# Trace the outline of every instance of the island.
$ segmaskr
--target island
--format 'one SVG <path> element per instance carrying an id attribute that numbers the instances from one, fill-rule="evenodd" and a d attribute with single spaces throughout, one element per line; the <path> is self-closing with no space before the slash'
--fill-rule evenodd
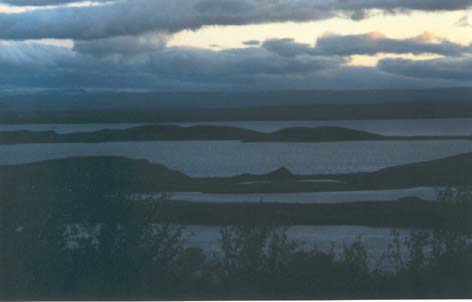
<path id="1" fill-rule="evenodd" d="M 406 141 L 429 140 L 472 140 L 472 135 L 454 136 L 387 136 L 348 128 L 327 126 L 319 127 L 294 127 L 286 128 L 269 133 L 261 132 L 237 127 L 202 125 L 184 127 L 175 125 L 144 125 L 125 129 L 107 129 L 90 132 L 58 133 L 54 131 L 32 131 L 28 130 L 6 131 L 0 131 L 0 145 L 38 143 L 90 143 L 136 141 L 201 141 L 234 140 L 245 142 L 324 142 L 349 141 Z"/>

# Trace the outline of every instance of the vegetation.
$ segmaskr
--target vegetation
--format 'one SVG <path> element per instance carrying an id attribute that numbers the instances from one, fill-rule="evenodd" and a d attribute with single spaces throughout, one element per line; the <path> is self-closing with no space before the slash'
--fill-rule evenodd
<path id="1" fill-rule="evenodd" d="M 426 251 L 442 242 L 440 238 L 422 233 L 414 233 L 407 239 L 408 255 L 404 266 L 393 266 L 394 271 L 371 270 L 367 262 L 367 252 L 360 241 L 344 246 L 343 254 L 338 257 L 333 252 L 325 253 L 312 249 L 303 249 L 299 243 L 289 241 L 282 230 L 255 226 L 237 226 L 222 229 L 222 253 L 210 258 L 200 249 L 185 246 L 174 227 L 167 225 L 156 228 L 127 225 L 118 226 L 102 224 L 98 244 L 94 244 L 91 239 L 84 238 L 73 248 L 59 247 L 64 240 L 60 237 L 40 238 L 30 246 L 16 242 L 8 250 L 2 268 L 2 299 L 169 299 L 290 298 L 294 299 L 305 298 L 471 298 L 470 279 L 472 255 L 471 246 L 459 241 L 459 245 L 444 245 L 445 249 L 439 253 Z M 19 236 L 27 235 L 24 229 Z"/>
<path id="2" fill-rule="evenodd" d="M 32 198 L 10 208 L 15 215 L 19 213 L 32 219 L 39 212 L 45 212 L 40 206 L 52 205 L 68 210 L 63 219 L 68 223 L 80 223 L 84 220 L 94 222 L 101 221 L 105 216 L 107 220 L 117 222 L 121 221 L 128 211 L 134 213 L 140 217 L 145 217 L 147 223 L 161 223 L 162 216 L 145 216 L 146 213 L 156 214 L 156 205 L 165 208 L 167 215 L 165 219 L 177 224 L 188 225 L 230 225 L 234 224 L 285 225 L 357 225 L 383 227 L 412 227 L 416 228 L 445 227 L 456 227 L 464 231 L 472 230 L 472 221 L 467 219 L 468 213 L 463 211 L 462 207 L 449 205 L 445 206 L 434 202 L 428 202 L 412 198 L 407 198 L 396 201 L 386 202 L 360 202 L 333 204 L 301 204 L 279 203 L 211 203 L 176 201 L 170 203 L 152 200 L 136 201 L 117 198 L 94 198 L 78 199 L 81 197 L 64 195 L 65 200 L 54 201 L 46 198 Z"/>
<path id="3" fill-rule="evenodd" d="M 413 231 L 405 240 L 396 235 L 385 255 L 372 267 L 361 239 L 351 244 L 345 244 L 341 255 L 336 255 L 334 251 L 324 252 L 308 247 L 301 242 L 291 241 L 283 228 L 267 224 L 258 225 L 251 223 L 221 227 L 221 253 L 209 255 L 199 248 L 188 246 L 181 226 L 175 224 L 170 217 L 168 196 L 163 195 L 161 200 L 152 204 L 152 211 L 138 212 L 132 208 L 110 209 L 114 215 L 92 219 L 83 217 L 79 224 L 67 222 L 71 208 L 42 204 L 37 207 L 43 209 L 28 216 L 2 209 L 2 218 L 15 217 L 1 220 L 0 277 L 0 299 L 9 299 L 231 299 L 289 298 L 293 299 L 400 298 L 472 298 L 472 246 L 467 232 L 457 225 L 435 226 L 429 229 Z M 452 206 L 470 210 L 470 188 L 450 188 L 441 192 L 441 206 Z M 147 223 L 158 219 L 159 224 Z M 463 215 L 470 219 L 470 211 Z"/>

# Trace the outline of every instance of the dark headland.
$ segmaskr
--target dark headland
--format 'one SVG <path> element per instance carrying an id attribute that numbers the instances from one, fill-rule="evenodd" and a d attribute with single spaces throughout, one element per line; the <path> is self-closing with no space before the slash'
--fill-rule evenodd
<path id="1" fill-rule="evenodd" d="M 359 202 L 334 204 L 312 203 L 303 204 L 271 203 L 200 203 L 177 201 L 134 200 L 128 196 L 134 193 L 193 191 L 226 193 L 335 191 L 352 190 L 371 190 L 431 186 L 435 187 L 472 185 L 472 153 L 442 159 L 387 168 L 375 172 L 329 175 L 297 175 L 284 168 L 265 174 L 255 175 L 247 174 L 231 177 L 193 178 L 184 174 L 144 160 L 135 160 L 119 157 L 87 157 L 62 159 L 12 166 L 0 166 L 0 197 L 3 201 L 2 211 L 16 211 L 25 215 L 33 215 L 51 207 L 64 209 L 64 218 L 70 222 L 114 220 L 118 221 L 123 213 L 146 214 L 152 213 L 157 201 L 168 210 L 166 218 L 182 224 L 232 224 L 246 223 L 292 225 L 296 224 L 319 225 L 334 224 L 409 227 L 430 227 L 448 220 L 447 224 L 451 226 L 451 217 L 463 227 L 468 228 L 472 226 L 464 217 L 468 215 L 461 207 L 413 198 L 405 198 L 398 201 L 382 202 Z M 333 182 L 315 182 L 328 179 Z"/>
<path id="2" fill-rule="evenodd" d="M 136 160 L 120 157 L 84 157 L 59 159 L 20 165 L 0 166 L 0 194 L 20 194 L 27 191 L 34 192 L 73 192 L 80 194 L 99 195 L 121 193 L 154 192 L 196 192 L 217 193 L 308 192 L 399 189 L 417 187 L 432 187 L 472 185 L 472 152 L 442 159 L 391 167 L 372 172 L 366 172 L 341 174 L 297 175 L 284 168 L 265 174 L 242 174 L 237 176 L 225 177 L 194 178 L 159 164 L 151 163 L 145 160 Z"/>

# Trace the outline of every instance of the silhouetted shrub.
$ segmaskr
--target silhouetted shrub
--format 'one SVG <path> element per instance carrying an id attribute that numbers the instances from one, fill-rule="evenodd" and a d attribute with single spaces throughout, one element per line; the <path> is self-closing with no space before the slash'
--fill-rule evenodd
<path id="1" fill-rule="evenodd" d="M 384 271 L 378 263 L 374 266 L 360 237 L 350 244 L 344 244 L 341 255 L 335 255 L 334 250 L 323 252 L 288 238 L 286 228 L 263 225 L 236 225 L 221 227 L 221 253 L 212 257 L 199 248 L 188 246 L 183 227 L 175 224 L 168 211 L 170 203 L 164 194 L 162 199 L 147 205 L 152 211 L 137 211 L 127 203 L 119 204 L 117 213 L 111 213 L 102 221 L 90 219 L 72 224 L 65 219 L 70 216 L 70 202 L 39 207 L 36 213 L 37 219 L 10 219 L 1 223 L 1 255 L 0 272 L 2 280 L 0 298 L 8 299 L 207 299 L 290 298 L 294 299 L 367 298 L 472 298 L 472 246 L 467 233 L 462 229 L 454 227 L 448 228 L 441 224 L 432 229 L 416 230 L 403 240 L 397 231 L 393 231 L 393 239 L 384 257 Z M 459 190 L 441 201 L 445 203 L 468 196 Z M 159 224 L 151 223 L 155 214 L 160 215 Z M 469 203 L 459 201 L 454 203 L 461 208 Z"/>

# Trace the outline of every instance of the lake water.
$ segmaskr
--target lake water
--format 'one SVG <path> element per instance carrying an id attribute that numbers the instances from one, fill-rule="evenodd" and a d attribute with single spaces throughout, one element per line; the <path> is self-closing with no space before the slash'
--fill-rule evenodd
<path id="1" fill-rule="evenodd" d="M 265 132 L 270 132 L 289 127 L 304 127 L 337 126 L 378 133 L 386 135 L 400 135 L 404 136 L 415 135 L 472 135 L 472 118 L 463 118 L 461 119 L 425 119 L 403 120 L 350 120 L 328 121 L 271 121 L 267 122 L 253 121 L 220 122 L 180 123 L 171 123 L 186 126 L 195 125 L 199 124 L 232 126 L 250 129 Z M 124 129 L 139 126 L 144 124 L 128 123 L 105 123 L 101 124 L 12 124 L 0 124 L 0 131 L 27 130 L 42 131 L 49 130 L 53 130 L 59 133 L 82 132 L 89 132 L 104 129 Z"/>
<path id="2" fill-rule="evenodd" d="M 472 152 L 472 141 L 419 141 L 359 142 L 303 143 L 243 143 L 236 141 L 159 141 L 153 142 L 76 143 L 52 144 L 34 144 L 4 145 L 0 146 L 0 164 L 15 164 L 75 156 L 102 156 L 107 155 L 122 156 L 137 159 L 144 159 L 163 164 L 172 169 L 178 170 L 192 176 L 226 176 L 244 173 L 266 173 L 284 166 L 295 173 L 304 174 L 318 174 L 341 173 L 364 171 L 372 171 L 391 166 L 443 158 L 463 153 Z"/>
<path id="3" fill-rule="evenodd" d="M 348 244 L 361 237 L 362 240 L 368 244 L 370 248 L 386 249 L 392 238 L 392 228 L 375 227 L 351 226 L 334 225 L 332 226 L 292 226 L 287 228 L 287 234 L 290 240 L 303 240 L 307 245 L 317 247 L 324 251 L 329 251 L 332 241 L 338 245 L 344 242 Z M 219 226 L 185 225 L 185 233 L 190 244 L 197 245 L 208 250 L 218 251 L 221 238 Z M 407 236 L 411 230 L 408 229 L 399 229 L 400 235 Z"/>
<path id="4" fill-rule="evenodd" d="M 0 131 L 15 131 L 20 130 L 43 131 L 55 131 L 58 133 L 86 132 L 91 132 L 99 130 L 108 129 L 125 129 L 134 127 L 139 126 L 145 124 L 131 123 L 99 123 L 95 124 L 93 123 L 91 124 L 0 124 Z"/>
<path id="5" fill-rule="evenodd" d="M 417 197 L 426 200 L 437 200 L 437 188 L 425 187 L 420 187 L 416 188 L 391 190 L 359 191 L 331 192 L 315 192 L 293 193 L 264 193 L 242 194 L 220 194 L 193 192 L 173 192 L 170 199 L 177 201 L 206 202 L 260 202 L 307 203 L 340 203 L 362 201 L 376 201 L 376 202 L 397 200 L 401 198 L 410 197 Z M 162 193 L 131 194 L 130 199 L 134 200 L 159 199 Z"/>

